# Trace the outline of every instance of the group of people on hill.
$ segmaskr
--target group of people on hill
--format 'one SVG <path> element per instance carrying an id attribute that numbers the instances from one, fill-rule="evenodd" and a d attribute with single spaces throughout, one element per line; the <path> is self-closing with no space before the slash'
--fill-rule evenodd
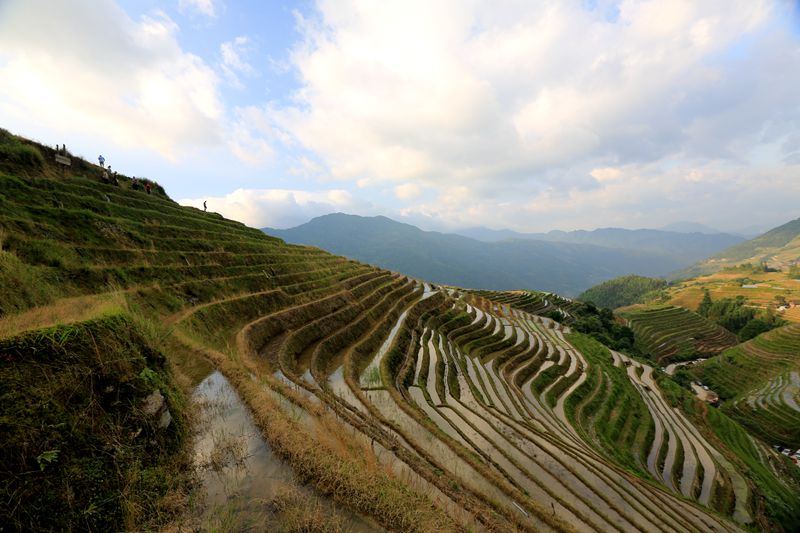
<path id="1" fill-rule="evenodd" d="M 117 172 L 112 170 L 111 166 L 105 167 L 105 159 L 102 154 L 98 156 L 98 161 L 101 168 L 103 168 L 103 181 L 107 183 L 111 183 L 118 186 L 119 182 L 117 178 Z M 144 183 L 144 189 L 147 194 L 151 194 L 152 187 L 148 180 L 140 180 L 134 176 L 132 179 L 133 188 L 138 188 L 138 182 L 141 181 Z"/>
<path id="2" fill-rule="evenodd" d="M 111 166 L 105 167 L 105 158 L 102 154 L 98 156 L 98 162 L 103 171 L 102 177 L 104 182 L 113 184 L 119 186 L 119 182 L 117 178 L 117 172 L 112 170 Z M 139 188 L 139 182 L 143 182 L 143 187 L 147 194 L 151 194 L 152 186 L 148 180 L 140 179 L 134 176 L 132 179 L 132 188 L 137 189 Z M 204 212 L 207 211 L 207 203 L 204 199 L 203 204 L 203 208 Z"/>

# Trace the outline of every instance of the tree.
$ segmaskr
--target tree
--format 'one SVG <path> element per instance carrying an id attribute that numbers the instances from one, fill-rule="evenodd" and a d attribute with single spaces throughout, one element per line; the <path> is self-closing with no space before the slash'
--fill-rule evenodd
<path id="1" fill-rule="evenodd" d="M 739 339 L 743 342 L 753 338 L 760 334 L 771 330 L 774 326 L 767 321 L 762 319 L 753 319 L 746 324 L 739 332 Z"/>
<path id="2" fill-rule="evenodd" d="M 703 299 L 699 305 L 696 312 L 702 316 L 707 317 L 708 313 L 712 306 L 713 302 L 709 293 L 708 289 L 704 289 L 704 295 Z"/>

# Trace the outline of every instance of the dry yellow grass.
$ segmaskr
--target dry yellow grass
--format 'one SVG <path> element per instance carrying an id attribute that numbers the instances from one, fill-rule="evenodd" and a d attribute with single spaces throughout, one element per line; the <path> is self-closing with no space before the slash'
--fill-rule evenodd
<path id="1" fill-rule="evenodd" d="M 704 290 L 708 290 L 713 300 L 742 296 L 747 299 L 748 304 L 762 308 L 775 307 L 775 296 L 782 296 L 788 301 L 796 300 L 800 301 L 800 280 L 791 280 L 785 272 L 746 273 L 740 272 L 720 272 L 712 275 L 698 277 L 681 283 L 675 287 L 668 289 L 669 295 L 668 303 L 672 305 L 681 306 L 691 310 L 696 310 L 703 297 Z M 794 322 L 800 322 L 800 307 L 784 312 L 781 316 L 787 320 Z M 747 285 L 757 285 L 757 287 L 749 288 L 743 287 L 741 281 L 744 277 L 753 282 Z"/>
<path id="2" fill-rule="evenodd" d="M 785 319 L 792 322 L 800 323 L 800 305 L 784 312 L 781 316 Z"/>
<path id="3" fill-rule="evenodd" d="M 371 449 L 353 440 L 333 414 L 323 409 L 310 407 L 307 412 L 316 419 L 310 427 L 284 411 L 276 399 L 264 388 L 265 382 L 251 379 L 252 369 L 215 350 L 197 344 L 176 331 L 171 352 L 189 351 L 200 357 L 208 358 L 230 381 L 250 409 L 255 421 L 274 450 L 292 466 L 300 479 L 314 485 L 319 492 L 365 515 L 373 517 L 391 530 L 414 531 L 464 531 L 463 526 L 459 525 L 428 497 L 412 490 L 379 464 Z M 260 376 L 270 383 L 275 379 L 269 376 Z"/>
<path id="4" fill-rule="evenodd" d="M 101 316 L 118 313 L 128 308 L 123 293 L 115 292 L 61 299 L 49 305 L 33 308 L 21 313 L 4 317 L 0 321 L 0 338 L 9 336 L 36 329 L 62 324 L 84 321 Z"/>

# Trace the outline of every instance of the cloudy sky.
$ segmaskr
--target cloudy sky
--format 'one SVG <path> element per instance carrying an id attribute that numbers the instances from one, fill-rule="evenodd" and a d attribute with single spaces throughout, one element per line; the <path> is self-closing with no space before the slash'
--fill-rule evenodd
<path id="1" fill-rule="evenodd" d="M 676 221 L 696 221 L 722 229 L 767 228 L 800 216 L 800 8 L 798 2 L 757 0 L 649 1 L 405 0 L 399 1 L 327 0 L 288 2 L 250 0 L 0 0 L 0 127 L 51 144 L 66 142 L 72 152 L 94 160 L 101 152 L 117 171 L 158 180 L 175 200 L 196 206 L 208 199 L 210 209 L 255 226 L 290 227 L 327 212 L 383 214 L 433 230 L 480 225 L 528 231 L 606 227 L 657 227 Z"/>

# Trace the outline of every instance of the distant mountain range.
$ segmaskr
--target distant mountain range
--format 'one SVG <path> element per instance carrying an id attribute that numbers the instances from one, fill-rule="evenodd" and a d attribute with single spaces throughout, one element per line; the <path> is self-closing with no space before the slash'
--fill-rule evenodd
<path id="1" fill-rule="evenodd" d="M 659 255 L 668 255 L 678 263 L 691 264 L 707 257 L 713 253 L 744 241 L 743 237 L 722 233 L 709 234 L 701 232 L 684 233 L 684 232 L 647 229 L 632 230 L 616 228 L 603 228 L 590 231 L 584 230 L 568 231 L 553 230 L 547 233 L 520 233 L 509 230 L 493 230 L 481 227 L 476 227 L 456 232 L 461 235 L 486 242 L 500 242 L 506 240 L 519 239 L 580 244 L 587 244 L 617 249 L 635 250 L 639 252 L 647 252 Z"/>
<path id="2" fill-rule="evenodd" d="M 713 234 L 726 233 L 706 225 L 700 223 L 687 221 L 679 221 L 657 228 L 658 230 L 682 233 L 694 233 Z"/>
<path id="3" fill-rule="evenodd" d="M 742 239 L 731 235 L 684 234 L 654 230 L 605 229 L 592 231 L 552 232 L 545 234 L 518 234 L 504 231 L 502 239 L 486 240 L 493 230 L 475 228 L 475 235 L 484 235 L 484 241 L 461 235 L 423 231 L 416 227 L 383 217 L 363 217 L 338 213 L 315 218 L 304 225 L 284 230 L 264 228 L 265 232 L 293 243 L 317 246 L 325 250 L 433 282 L 468 287 L 501 290 L 528 288 L 574 295 L 600 282 L 627 274 L 662 276 L 691 264 Z"/>
<path id="4" fill-rule="evenodd" d="M 769 266 L 784 269 L 800 261 L 800 217 L 768 231 L 752 239 L 737 244 L 722 250 L 706 259 L 680 271 L 676 276 L 681 277 L 691 277 L 716 272 L 724 268 L 744 263 L 754 263 L 767 262 Z"/>

